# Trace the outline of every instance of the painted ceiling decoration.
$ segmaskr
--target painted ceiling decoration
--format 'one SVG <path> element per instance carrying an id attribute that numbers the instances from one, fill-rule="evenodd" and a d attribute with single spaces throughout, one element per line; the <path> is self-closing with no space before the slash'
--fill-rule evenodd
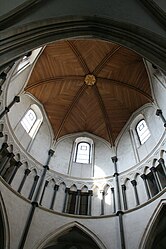
<path id="1" fill-rule="evenodd" d="M 90 40 L 70 40 L 60 41 L 47 45 L 36 63 L 26 87 L 25 90 L 33 95 L 43 104 L 54 132 L 55 140 L 67 134 L 84 131 L 92 133 L 105 139 L 113 145 L 118 135 L 132 114 L 132 113 L 145 104 L 153 101 L 151 93 L 149 81 L 143 60 L 141 56 L 130 50 L 117 44 L 92 39 Z"/>

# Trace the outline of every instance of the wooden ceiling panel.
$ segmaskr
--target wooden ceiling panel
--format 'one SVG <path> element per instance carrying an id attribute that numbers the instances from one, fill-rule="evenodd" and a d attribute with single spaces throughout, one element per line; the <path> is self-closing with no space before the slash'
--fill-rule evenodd
<path id="1" fill-rule="evenodd" d="M 98 40 L 85 40 L 79 41 L 81 40 L 75 40 L 77 41 L 73 41 L 73 43 L 76 48 L 82 56 L 84 60 L 88 67 L 89 71 L 90 72 L 92 73 L 95 69 L 106 56 L 115 49 L 118 45 L 112 43 L 104 42 L 104 43 Z"/>
<path id="2" fill-rule="evenodd" d="M 36 63 L 26 87 L 25 91 L 30 93 L 36 97 L 43 105 L 52 126 L 54 133 L 56 139 L 66 134 L 85 131 L 92 133 L 105 139 L 113 145 L 119 133 L 134 111 L 135 111 L 143 105 L 152 101 L 150 86 L 146 70 L 142 58 L 134 52 L 116 44 L 105 42 L 98 40 L 67 40 L 53 43 L 46 47 Z M 87 74 L 93 74 L 96 80 L 95 85 L 87 86 L 84 81 Z"/>

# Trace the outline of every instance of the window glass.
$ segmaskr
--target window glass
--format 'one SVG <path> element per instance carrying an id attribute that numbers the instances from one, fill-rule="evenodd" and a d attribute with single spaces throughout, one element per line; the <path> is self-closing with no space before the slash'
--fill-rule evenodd
<path id="1" fill-rule="evenodd" d="M 80 142 L 77 146 L 76 156 L 76 160 L 74 160 L 78 163 L 83 163 L 87 164 L 90 163 L 90 144 L 89 144 L 85 142 Z"/>
<path id="2" fill-rule="evenodd" d="M 29 57 L 28 56 L 24 56 L 22 60 L 20 62 L 17 68 L 17 73 L 19 70 L 19 72 L 23 70 L 30 62 L 29 61 Z"/>
<path id="3" fill-rule="evenodd" d="M 25 115 L 21 121 L 22 126 L 23 126 L 27 133 L 29 133 L 34 124 L 37 119 L 37 117 L 35 113 L 32 109 L 29 109 L 27 113 Z"/>
<path id="4" fill-rule="evenodd" d="M 82 215 L 87 215 L 88 209 L 88 193 L 83 193 L 85 194 L 81 194 L 80 198 L 81 196 L 80 203 L 80 207 L 79 214 Z"/>
<path id="5" fill-rule="evenodd" d="M 142 120 L 137 124 L 136 129 L 140 143 L 143 144 L 145 143 L 150 136 L 151 135 L 146 123 L 145 120 Z"/>

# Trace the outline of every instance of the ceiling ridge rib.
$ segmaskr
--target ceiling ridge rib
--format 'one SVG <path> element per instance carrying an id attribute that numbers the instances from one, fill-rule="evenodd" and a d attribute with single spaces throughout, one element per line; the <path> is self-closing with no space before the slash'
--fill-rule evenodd
<path id="1" fill-rule="evenodd" d="M 85 61 L 80 53 L 76 47 L 71 41 L 68 40 L 66 41 L 69 46 L 73 52 L 76 56 L 81 66 L 82 67 L 85 74 L 89 74 L 90 72 L 90 71 Z"/>
<path id="2" fill-rule="evenodd" d="M 61 123 L 56 135 L 55 139 L 57 140 L 60 134 L 67 119 L 73 108 L 76 104 L 84 92 L 84 91 L 87 87 L 86 83 L 85 85 L 84 83 L 79 89 L 76 94 L 70 106 L 69 107 L 69 108 L 66 113 Z"/>
<path id="3" fill-rule="evenodd" d="M 116 47 L 112 52 L 111 50 L 101 61 L 94 70 L 93 73 L 93 74 L 97 76 L 101 71 L 105 65 L 110 59 L 122 46 L 120 46 Z"/>
<path id="4" fill-rule="evenodd" d="M 98 101 L 99 105 L 101 109 L 105 123 L 108 135 L 109 141 L 112 146 L 114 146 L 114 143 L 113 138 L 111 132 L 112 132 L 112 128 L 110 123 L 109 120 L 107 112 L 101 96 L 98 88 L 95 84 L 94 87 L 95 91 Z"/>
<path id="5" fill-rule="evenodd" d="M 55 81 L 64 80 L 78 80 L 83 81 L 85 77 L 83 76 L 67 75 L 69 76 L 59 76 L 45 79 L 38 81 L 37 81 L 31 85 L 26 87 L 25 90 L 25 91 L 30 90 L 30 89 L 38 86 L 44 84 L 54 83 Z"/>
<path id="6" fill-rule="evenodd" d="M 111 79 L 106 78 L 98 77 L 98 81 L 101 80 L 106 82 L 110 84 L 110 83 L 115 85 L 119 85 L 118 84 L 127 88 L 129 88 L 141 94 L 150 101 L 153 101 L 153 98 L 147 93 L 143 91 L 136 87 L 129 84 L 128 83 L 117 80 Z"/>

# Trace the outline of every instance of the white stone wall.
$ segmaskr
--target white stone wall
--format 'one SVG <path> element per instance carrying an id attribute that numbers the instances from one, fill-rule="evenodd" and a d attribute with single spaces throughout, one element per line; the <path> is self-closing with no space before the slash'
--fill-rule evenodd
<path id="1" fill-rule="evenodd" d="M 32 220 L 25 245 L 25 249 L 40 249 L 56 236 L 70 227 L 75 226 L 75 225 L 80 228 L 85 232 L 91 231 L 92 239 L 100 241 L 101 248 L 114 249 L 119 249 L 120 247 L 119 227 L 118 216 L 112 215 L 95 218 L 91 217 L 82 217 L 64 214 L 59 214 L 53 211 L 50 211 L 42 207 L 37 207 Z M 6 185 L 1 180 L 1 188 L 2 192 L 1 203 L 3 202 L 6 212 L 10 233 L 9 235 L 11 243 L 8 249 L 17 249 L 20 241 L 21 237 L 31 206 L 30 202 L 23 198 L 19 195 L 12 191 L 10 187 Z M 143 206 L 129 212 L 124 213 L 123 217 L 125 241 L 127 249 L 138 249 L 141 242 L 144 238 L 144 233 L 147 228 L 150 221 L 158 211 L 156 211 L 156 206 L 159 209 L 160 202 L 166 198 L 166 194 L 163 193 L 162 195 Z"/>

